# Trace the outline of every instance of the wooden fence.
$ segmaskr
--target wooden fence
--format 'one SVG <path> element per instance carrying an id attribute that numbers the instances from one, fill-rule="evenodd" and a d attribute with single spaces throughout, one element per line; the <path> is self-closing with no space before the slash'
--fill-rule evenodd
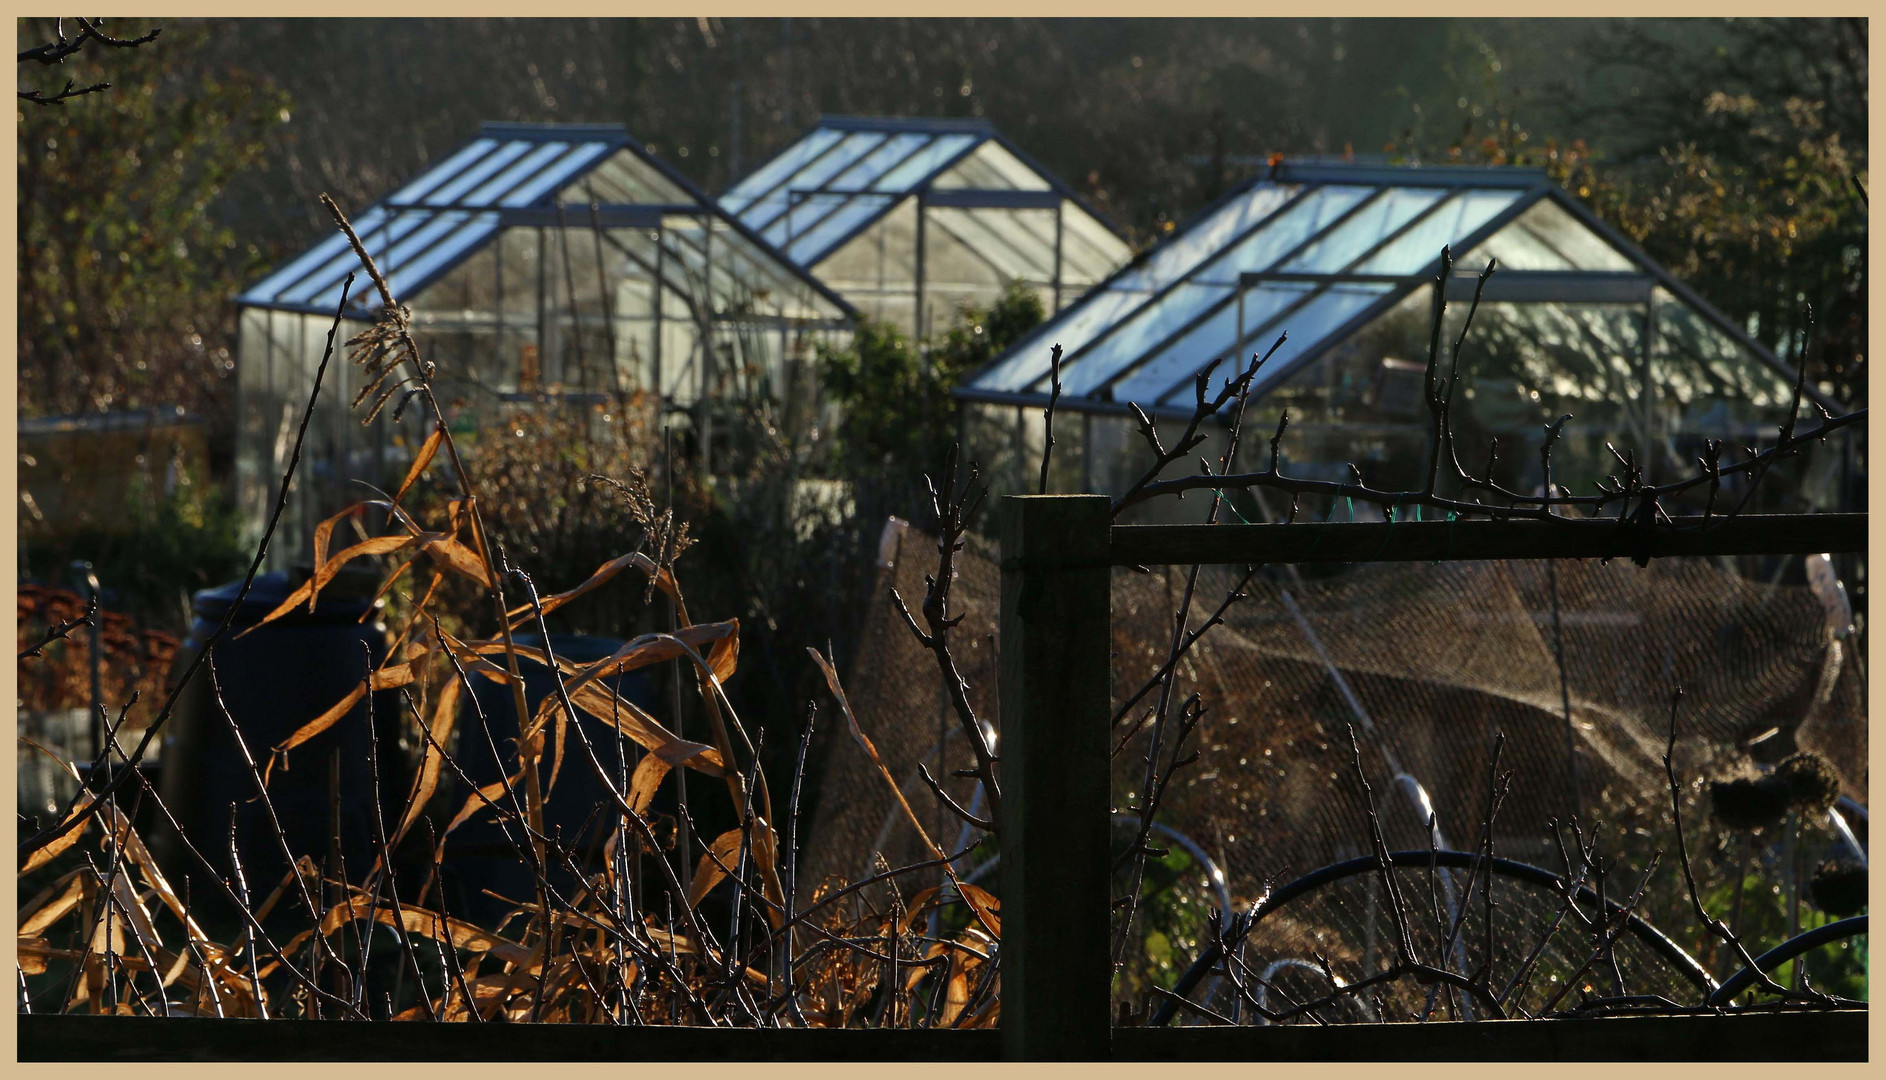
<path id="1" fill-rule="evenodd" d="M 1209 1028 L 1114 1028 L 1110 1016 L 1109 889 L 1110 573 L 1121 566 L 1847 553 L 1865 551 L 1866 514 L 1686 519 L 1649 531 L 1620 521 L 1488 521 L 1190 526 L 1113 526 L 1106 496 L 1010 496 L 1002 509 L 1001 686 L 1003 1009 L 1000 1031 L 785 1030 L 168 1019 L 71 1016 L 19 1016 L 20 1060 L 120 1059 L 373 1060 L 1367 1060 L 1865 1060 L 1866 1012 L 1857 1010 L 1501 1022 Z"/>
<path id="2" fill-rule="evenodd" d="M 1003 500 L 1000 653 L 1003 951 L 1003 1056 L 1017 1060 L 1075 1060 L 1152 1051 L 1159 1036 L 1111 1027 L 1109 928 L 1110 570 L 1122 566 L 1635 557 L 1864 552 L 1866 514 L 1680 519 L 1652 530 L 1619 520 L 1430 521 L 1269 525 L 1111 526 L 1109 498 L 1100 495 L 1011 496 Z M 1263 1036 L 1192 1029 L 1184 1035 L 1257 1050 Z"/>

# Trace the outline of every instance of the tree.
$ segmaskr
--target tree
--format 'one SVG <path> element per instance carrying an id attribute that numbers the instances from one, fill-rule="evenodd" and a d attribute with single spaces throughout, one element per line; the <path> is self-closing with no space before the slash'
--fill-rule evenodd
<path id="1" fill-rule="evenodd" d="M 930 346 L 927 357 L 896 328 L 866 320 L 849 345 L 820 350 L 822 386 L 841 411 L 837 438 L 841 469 L 855 485 L 906 488 L 920 474 L 938 468 L 947 449 L 957 439 L 956 406 L 951 394 L 969 372 L 993 359 L 1043 320 L 1045 312 L 1037 292 L 1015 282 L 987 308 L 965 305 L 939 340 Z"/>
<path id="2" fill-rule="evenodd" d="M 20 104 L 18 174 L 20 306 L 18 337 L 20 408 L 28 416 L 176 406 L 226 422 L 233 396 L 226 389 L 233 366 L 229 297 L 263 262 L 263 253 L 216 219 L 217 199 L 232 176 L 251 166 L 263 151 L 265 133 L 287 117 L 287 100 L 267 79 L 241 71 L 206 69 L 201 62 L 202 27 L 185 27 L 164 38 L 164 46 L 109 54 L 113 92 L 77 97 L 56 109 Z M 67 59 L 78 84 L 104 82 L 98 55 L 76 53 Z"/>
<path id="3" fill-rule="evenodd" d="M 1508 91 L 1496 49 L 1488 47 L 1480 71 L 1456 73 L 1463 103 L 1479 98 L 1451 138 L 1409 135 L 1389 151 L 1419 158 L 1543 166 L 1557 181 L 1789 363 L 1807 353 L 1815 377 L 1844 402 L 1862 405 L 1866 398 L 1865 202 L 1867 33 L 1863 19 L 1689 21 L 1679 26 L 1632 20 L 1597 25 L 1575 49 L 1590 68 L 1551 86 L 1540 105 Z M 1580 138 L 1541 138 L 1541 129 L 1582 133 Z M 1803 320 L 1811 304 L 1815 325 L 1810 343 Z"/>

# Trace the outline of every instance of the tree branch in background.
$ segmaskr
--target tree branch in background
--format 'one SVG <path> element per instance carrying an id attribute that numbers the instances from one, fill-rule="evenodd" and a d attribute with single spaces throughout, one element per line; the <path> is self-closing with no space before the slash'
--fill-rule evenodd
<path id="1" fill-rule="evenodd" d="M 926 575 L 927 590 L 922 606 L 927 631 L 920 627 L 893 584 L 890 591 L 893 603 L 917 639 L 935 657 L 952 708 L 977 760 L 975 774 L 983 786 L 989 806 L 988 821 L 971 816 L 947 799 L 943 803 L 977 827 L 986 828 L 1000 819 L 1001 794 L 996 767 L 998 759 L 968 697 L 968 687 L 950 651 L 949 632 L 964 620 L 961 613 L 951 616 L 949 606 L 950 592 L 955 576 L 955 556 L 962 548 L 968 522 L 987 492 L 977 484 L 977 473 L 973 463 L 959 490 L 957 484 L 959 447 L 952 447 L 946 458 L 940 485 L 926 477 L 938 529 L 938 569 L 934 575 Z"/>
<path id="2" fill-rule="evenodd" d="M 86 610 L 80 615 L 72 619 L 66 620 L 51 628 L 43 638 L 35 644 L 19 653 L 18 660 L 24 660 L 39 657 L 43 649 L 54 642 L 66 638 L 78 627 L 92 625 L 97 615 L 98 605 L 98 594 L 94 591 L 89 594 Z"/>
<path id="3" fill-rule="evenodd" d="M 133 49 L 154 41 L 162 32 L 161 28 L 135 38 L 115 38 L 104 32 L 102 19 L 77 19 L 81 29 L 75 37 L 67 37 L 62 17 L 55 22 L 55 41 L 18 52 L 18 64 L 35 63 L 44 66 L 57 66 L 93 42 L 113 49 Z M 37 89 L 16 90 L 17 98 L 43 106 L 58 105 L 69 99 L 99 92 L 110 88 L 110 82 L 100 82 L 82 87 L 76 86 L 73 80 L 67 79 L 63 88 L 50 94 Z"/>

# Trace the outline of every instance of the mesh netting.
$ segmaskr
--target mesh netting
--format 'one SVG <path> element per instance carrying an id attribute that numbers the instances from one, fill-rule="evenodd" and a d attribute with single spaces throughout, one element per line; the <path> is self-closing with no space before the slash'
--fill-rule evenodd
<path id="1" fill-rule="evenodd" d="M 1578 1001 L 1576 994 L 1558 995 L 1578 976 L 1595 948 L 1592 933 L 1574 921 L 1535 951 L 1543 930 L 1559 918 L 1563 899 L 1544 882 L 1497 873 L 1492 876 L 1493 906 L 1483 905 L 1478 881 L 1470 904 L 1457 903 L 1470 884 L 1468 871 L 1401 866 L 1394 872 L 1408 911 L 1407 929 L 1414 953 L 1432 965 L 1473 973 L 1487 959 L 1487 985 L 1498 1000 L 1493 1006 L 1469 993 L 1407 979 L 1387 981 L 1320 1013 L 1326 1020 L 1404 1021 L 1430 1010 L 1438 1017 L 1484 1019 Z M 1238 971 L 1258 1003 L 1279 1015 L 1381 972 L 1394 959 L 1396 930 L 1376 872 L 1358 870 L 1273 908 L 1247 938 Z M 1612 951 L 1618 970 L 1585 971 L 1574 987 L 1623 985 L 1638 994 L 1692 999 L 1699 990 L 1682 965 L 1657 947 L 1657 931 L 1637 922 L 1619 935 Z M 1215 975 L 1194 997 L 1227 1017 L 1240 1011 L 1237 995 Z"/>
<path id="2" fill-rule="evenodd" d="M 1248 904 L 1269 878 L 1282 881 L 1366 851 L 1367 835 L 1344 725 L 1355 725 L 1390 849 L 1426 849 L 1425 806 L 1432 805 L 1441 847 L 1472 849 L 1487 805 L 1493 735 L 1505 735 L 1500 767 L 1515 774 L 1495 829 L 1499 854 L 1557 869 L 1560 862 L 1543 829 L 1547 817 L 1605 821 L 1610 836 L 1657 833 L 1667 848 L 1668 806 L 1662 763 L 1673 686 L 1687 688 L 1676 765 L 1692 781 L 1750 771 L 1751 750 L 1769 762 L 1799 746 L 1829 758 L 1848 795 L 1866 801 L 1864 677 L 1831 632 L 1828 611 L 1808 587 L 1757 582 L 1697 560 L 1665 559 L 1641 569 L 1626 562 L 1562 561 L 1360 565 L 1315 579 L 1281 567 L 1259 573 L 1224 621 L 1183 658 L 1174 704 L 1195 689 L 1209 708 L 1194 738 L 1203 758 L 1171 783 L 1160 820 L 1190 837 L 1222 867 L 1232 896 Z M 939 776 L 974 763 L 944 698 L 933 662 L 879 588 L 847 687 L 860 722 L 941 844 L 968 837 L 916 778 L 919 761 Z M 920 843 L 865 754 L 845 739 L 830 757 L 804 849 L 806 881 L 923 859 Z M 1115 709 L 1159 668 L 1166 655 L 1187 568 L 1115 571 L 1112 601 Z M 995 641 L 1000 581 L 992 550 L 972 544 L 959 558 L 952 608 L 968 615 L 956 634 L 956 657 L 980 716 L 997 724 Z M 887 553 L 881 575 L 916 609 L 936 560 L 935 540 L 911 530 Z M 1130 709 L 1115 729 L 1114 804 L 1129 805 L 1143 780 L 1145 732 L 1126 737 L 1157 692 Z M 1233 568 L 1207 567 L 1201 572 L 1190 625 L 1202 623 L 1238 578 Z M 980 808 L 973 780 L 946 781 L 959 802 Z"/>

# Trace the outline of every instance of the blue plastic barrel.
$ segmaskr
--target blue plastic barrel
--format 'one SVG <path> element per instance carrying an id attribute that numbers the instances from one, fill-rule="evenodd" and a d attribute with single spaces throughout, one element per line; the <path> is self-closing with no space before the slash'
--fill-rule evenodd
<path id="1" fill-rule="evenodd" d="M 373 576 L 343 574 L 321 593 L 314 611 L 301 608 L 244 636 L 308 577 L 304 570 L 259 575 L 211 657 L 222 698 L 258 765 L 266 767 L 272 747 L 346 697 L 386 655 L 386 628 L 373 616 Z M 359 702 L 331 728 L 294 751 L 286 765 L 275 766 L 268 791 L 293 856 L 310 856 L 318 868 L 330 850 L 330 754 L 338 748 L 338 831 L 347 868 L 354 878 L 371 864 L 374 851 L 369 743 L 378 734 L 382 801 L 397 806 L 411 779 L 396 745 L 400 703 L 396 692 L 379 692 Z M 164 733 L 162 797 L 196 846 L 221 869 L 228 865 L 230 803 L 237 804 L 238 833 L 246 875 L 256 903 L 281 881 L 288 868 L 248 769 L 211 693 L 210 665 L 204 665 L 186 691 Z M 220 624 L 241 589 L 238 581 L 196 593 L 193 602 L 194 622 L 172 670 L 180 676 Z M 198 876 L 201 866 L 163 837 L 166 861 Z"/>
<path id="2" fill-rule="evenodd" d="M 449 836 L 442 874 L 456 916 L 463 912 L 482 924 L 492 924 L 512 907 L 486 892 L 520 903 L 534 902 L 534 879 L 495 814 L 488 806 Z M 454 757 L 469 780 L 482 787 L 511 775 L 516 766 L 515 747 L 520 729 L 510 688 L 474 674 L 472 699 L 461 703 Z M 585 864 L 600 824 L 614 824 L 613 804 L 573 732 L 569 733 L 559 776 L 545 804 L 545 834 L 560 834 L 565 845 L 580 848 L 577 865 Z M 583 664 L 603 659 L 623 646 L 622 639 L 583 635 L 551 634 L 550 646 L 557 659 Z M 579 710 L 577 714 L 597 758 L 611 777 L 621 777 L 621 759 L 615 729 Z M 648 711 L 654 708 L 654 683 L 644 671 L 605 677 L 603 684 Z M 533 714 L 557 690 L 546 666 L 520 657 L 527 706 Z M 540 778 L 548 784 L 554 741 L 547 737 Z M 518 645 L 541 650 L 543 637 L 521 634 L 514 639 Z M 450 811 L 455 812 L 471 794 L 456 784 Z M 561 891 L 573 883 L 560 867 L 551 876 Z M 640 749 L 625 739 L 631 773 Z"/>

